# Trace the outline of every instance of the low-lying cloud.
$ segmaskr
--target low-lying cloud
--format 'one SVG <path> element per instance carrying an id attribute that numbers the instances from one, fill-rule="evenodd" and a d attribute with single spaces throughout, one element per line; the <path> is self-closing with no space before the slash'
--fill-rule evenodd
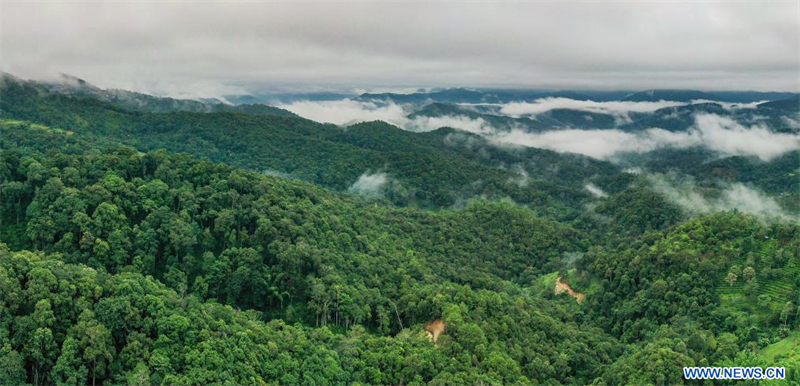
<path id="1" fill-rule="evenodd" d="M 746 127 L 729 118 L 711 114 L 701 114 L 696 117 L 695 129 L 689 132 L 689 136 L 698 137 L 696 140 L 713 150 L 719 151 L 726 154 L 749 155 L 755 155 L 764 160 L 768 160 L 788 151 L 800 149 L 800 135 L 783 133 L 773 133 L 768 127 L 759 124 L 750 127 Z"/>
<path id="2" fill-rule="evenodd" d="M 297 101 L 287 104 L 277 104 L 276 107 L 283 108 L 301 116 L 315 121 L 340 125 L 348 125 L 360 122 L 380 120 L 400 126 L 407 120 L 405 117 L 407 113 L 402 106 L 392 103 L 383 103 L 365 102 L 348 99 L 331 101 L 311 101 L 305 100 Z"/>
<path id="3" fill-rule="evenodd" d="M 492 139 L 499 143 L 506 143 L 582 154 L 601 159 L 608 159 L 618 154 L 627 152 L 642 153 L 665 147 L 683 148 L 703 146 L 726 155 L 735 155 L 756 156 L 763 160 L 769 160 L 786 152 L 800 149 L 800 135 L 794 134 L 772 132 L 765 126 L 759 124 L 747 127 L 731 119 L 712 114 L 701 114 L 696 116 L 695 126 L 684 132 L 675 132 L 654 128 L 632 133 L 619 130 L 581 130 L 575 129 L 548 131 L 541 133 L 530 133 L 523 130 L 514 130 L 507 132 L 493 134 Z"/>
<path id="4" fill-rule="evenodd" d="M 474 119 L 461 115 L 448 115 L 435 117 L 419 116 L 407 121 L 404 125 L 406 129 L 417 131 L 429 131 L 444 127 L 448 127 L 460 129 L 471 133 L 484 135 L 493 133 L 495 131 L 494 127 L 487 122 L 483 118 Z"/>
<path id="5" fill-rule="evenodd" d="M 425 116 L 418 116 L 411 119 L 406 116 L 412 112 L 407 107 L 391 102 L 373 102 L 344 99 L 333 101 L 311 101 L 305 100 L 284 104 L 277 104 L 276 107 L 283 108 L 301 116 L 316 121 L 345 126 L 361 122 L 380 120 L 408 130 L 422 132 L 434 130 L 443 127 L 451 127 L 477 134 L 490 134 L 494 129 L 489 123 L 482 119 L 474 119 L 461 115 L 451 115 L 431 117 Z"/>
<path id="6" fill-rule="evenodd" d="M 766 195 L 757 190 L 740 183 L 731 184 L 723 188 L 718 196 L 711 197 L 703 193 L 691 179 L 668 178 L 662 175 L 651 175 L 646 177 L 654 190 L 668 199 L 691 213 L 698 214 L 705 214 L 736 209 L 743 212 L 765 219 L 775 219 L 800 221 L 799 217 L 788 214 L 773 198 Z"/>
<path id="7" fill-rule="evenodd" d="M 585 101 L 566 98 L 559 98 L 549 97 L 538 99 L 532 102 L 514 102 L 502 105 L 500 110 L 503 114 L 515 117 L 535 115 L 541 114 L 554 109 L 570 109 L 598 113 L 617 115 L 624 115 L 633 112 L 637 112 L 646 113 L 655 111 L 662 108 L 686 105 L 688 103 L 682 102 L 665 101 L 651 102 L 634 102 L 618 101 L 600 102 L 588 100 Z"/>
<path id="8" fill-rule="evenodd" d="M 409 119 L 410 107 L 393 103 L 371 102 L 345 99 L 336 101 L 298 101 L 277 106 L 316 121 L 345 125 L 367 121 L 382 120 L 407 130 L 421 132 L 434 130 L 443 127 L 450 127 L 481 135 L 499 144 L 512 144 L 581 154 L 600 159 L 612 159 L 620 153 L 642 153 L 666 147 L 683 148 L 702 146 L 725 155 L 756 156 L 763 160 L 769 160 L 788 151 L 800 149 L 800 134 L 775 133 L 762 123 L 746 126 L 733 119 L 713 114 L 699 114 L 695 116 L 695 124 L 686 131 L 675 132 L 654 128 L 633 132 L 614 129 L 598 130 L 566 129 L 532 133 L 523 128 L 498 129 L 482 118 L 474 119 L 464 115 L 450 115 L 433 117 L 419 116 Z M 605 102 L 580 101 L 563 98 L 543 98 L 540 103 L 509 103 L 501 109 L 509 115 L 533 114 L 561 107 L 616 114 L 621 117 L 630 112 L 645 112 L 664 107 L 686 104 L 679 102 Z"/>
<path id="9" fill-rule="evenodd" d="M 607 194 L 601 189 L 595 185 L 590 183 L 588 183 L 584 186 L 587 191 L 589 191 L 594 197 L 599 198 L 603 198 L 607 197 Z"/>
<path id="10" fill-rule="evenodd" d="M 649 129 L 640 133 L 630 133 L 619 130 L 582 130 L 578 129 L 556 130 L 539 133 L 530 133 L 523 130 L 516 129 L 508 132 L 496 133 L 491 139 L 499 144 L 509 144 L 548 149 L 563 152 L 577 153 L 600 159 L 607 159 L 619 153 L 626 152 L 645 152 L 666 146 L 676 146 L 685 147 L 691 144 L 685 136 L 660 129 Z"/>
<path id="11" fill-rule="evenodd" d="M 382 195 L 386 186 L 390 179 L 388 175 L 382 172 L 374 173 L 365 172 L 358 179 L 348 190 L 352 193 L 368 196 L 378 196 Z"/>

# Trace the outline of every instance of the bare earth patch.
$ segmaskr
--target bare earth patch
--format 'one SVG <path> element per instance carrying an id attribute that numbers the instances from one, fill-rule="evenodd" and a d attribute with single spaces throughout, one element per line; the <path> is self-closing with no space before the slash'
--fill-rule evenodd
<path id="1" fill-rule="evenodd" d="M 426 324 L 424 328 L 427 333 L 429 338 L 433 343 L 437 343 L 439 337 L 446 329 L 446 325 L 441 319 L 437 319 Z"/>
<path id="2" fill-rule="evenodd" d="M 570 296 L 574 297 L 579 304 L 585 299 L 585 294 L 578 292 L 574 291 L 567 283 L 562 282 L 560 276 L 556 280 L 555 290 L 555 294 L 559 294 L 566 293 Z"/>

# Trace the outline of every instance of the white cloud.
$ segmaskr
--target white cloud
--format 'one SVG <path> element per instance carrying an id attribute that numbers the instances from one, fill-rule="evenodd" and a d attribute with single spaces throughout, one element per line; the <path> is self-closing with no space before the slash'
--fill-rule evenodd
<path id="1" fill-rule="evenodd" d="M 758 105 L 769 101 L 767 100 L 758 101 L 747 103 L 736 103 L 726 102 L 707 100 L 692 100 L 691 104 L 709 103 L 713 103 L 721 105 L 725 109 L 733 111 L 733 110 L 746 109 L 756 109 Z"/>
<path id="2" fill-rule="evenodd" d="M 271 90 L 301 86 L 333 89 L 454 86 L 619 89 L 685 88 L 720 89 L 797 90 L 798 16 L 794 2 L 463 2 L 176 2 L 35 2 L 4 1 L 0 19 L 3 54 L 2 69 L 25 77 L 48 72 L 65 72 L 88 78 L 100 86 L 174 95 L 191 93 L 208 82 L 207 93 L 224 86 L 257 86 Z"/>
<path id="3" fill-rule="evenodd" d="M 731 119 L 712 114 L 701 114 L 696 116 L 695 124 L 690 130 L 683 132 L 671 132 L 663 129 L 653 128 L 634 133 L 617 130 L 580 130 L 574 129 L 551 131 L 540 133 L 529 133 L 522 130 L 513 130 L 509 132 L 492 134 L 491 138 L 496 142 L 514 144 L 582 154 L 601 159 L 608 159 L 619 153 L 629 152 L 642 153 L 665 147 L 685 148 L 695 146 L 703 146 L 727 155 L 737 155 L 756 156 L 765 161 L 789 151 L 800 149 L 800 135 L 773 132 L 763 125 L 744 126 Z"/>
<path id="4" fill-rule="evenodd" d="M 585 187 L 592 195 L 598 198 L 603 198 L 607 197 L 607 194 L 601 189 L 595 185 L 590 183 L 586 183 Z"/>
<path id="5" fill-rule="evenodd" d="M 697 142 L 691 136 L 685 133 L 675 133 L 660 129 L 649 129 L 640 133 L 631 133 L 618 130 L 588 130 L 569 129 L 565 130 L 556 130 L 539 133 L 531 133 L 521 130 L 513 130 L 509 132 L 497 133 L 490 138 L 497 143 L 515 144 L 564 152 L 577 153 L 600 159 L 607 159 L 619 153 L 626 152 L 645 152 L 666 146 L 687 147 Z"/>
<path id="6" fill-rule="evenodd" d="M 800 149 L 800 135 L 772 132 L 764 125 L 755 125 L 748 128 L 731 119 L 711 114 L 696 115 L 696 129 L 688 134 L 700 137 L 700 142 L 711 149 L 727 154 L 748 155 L 754 155 L 764 160 L 768 160 L 788 151 Z"/>
<path id="7" fill-rule="evenodd" d="M 781 118 L 784 123 L 785 124 L 789 127 L 796 130 L 800 130 L 800 114 L 798 114 L 795 119 L 789 116 L 785 116 Z"/>
<path id="8" fill-rule="evenodd" d="M 385 186 L 390 180 L 389 176 L 386 173 L 380 172 L 372 174 L 368 172 L 364 172 L 358 179 L 348 190 L 353 193 L 369 196 L 376 196 L 382 194 Z"/>
<path id="9" fill-rule="evenodd" d="M 421 116 L 417 117 L 405 123 L 405 128 L 415 131 L 429 131 L 444 127 L 450 127 L 459 129 L 476 134 L 489 134 L 493 132 L 494 128 L 482 118 L 474 119 L 465 116 L 459 115 L 457 116 L 443 116 L 431 117 Z"/>
<path id="10" fill-rule="evenodd" d="M 297 101 L 277 106 L 316 121 L 345 125 L 367 121 L 382 120 L 410 131 L 429 131 L 444 127 L 450 127 L 482 135 L 496 143 L 511 144 L 582 154 L 601 159 L 608 159 L 625 152 L 642 153 L 665 147 L 685 148 L 696 146 L 703 146 L 726 155 L 756 156 L 765 161 L 789 151 L 800 149 L 800 135 L 773 132 L 761 123 L 745 126 L 732 119 L 712 114 L 699 114 L 695 116 L 695 124 L 688 131 L 676 132 L 655 128 L 632 132 L 613 129 L 607 130 L 591 130 L 569 129 L 532 133 L 520 128 L 508 131 L 498 130 L 482 118 L 474 119 L 461 115 L 454 115 L 431 117 L 419 116 L 412 119 L 406 117 L 411 112 L 409 107 L 393 103 L 369 102 L 345 99 L 334 101 Z M 585 110 L 602 111 L 623 115 L 631 111 L 643 112 L 674 104 L 677 102 L 602 102 L 578 101 L 561 98 L 546 98 L 542 104 L 521 103 L 504 105 L 503 110 L 513 105 L 537 106 L 524 111 L 545 111 L 550 108 L 555 108 L 553 103 L 567 101 L 574 108 L 581 105 Z"/>
<path id="11" fill-rule="evenodd" d="M 530 102 L 514 102 L 502 105 L 500 110 L 503 114 L 516 117 L 541 114 L 554 109 L 571 109 L 599 113 L 618 115 L 625 115 L 632 112 L 652 112 L 662 108 L 686 105 L 688 103 L 682 102 L 665 101 L 653 102 L 634 102 L 612 101 L 608 102 L 586 101 L 577 100 L 566 98 L 543 98 Z"/>
<path id="12" fill-rule="evenodd" d="M 776 218 L 786 220 L 800 221 L 798 217 L 787 214 L 775 200 L 757 190 L 740 183 L 734 183 L 724 188 L 718 197 L 708 197 L 689 179 L 668 178 L 662 175 L 651 175 L 647 177 L 653 189 L 671 201 L 679 205 L 689 212 L 705 214 L 736 209 L 762 218 Z"/>
<path id="13" fill-rule="evenodd" d="M 408 120 L 405 118 L 406 112 L 402 106 L 392 103 L 384 103 L 364 102 L 347 99 L 332 101 L 297 101 L 287 104 L 279 104 L 275 107 L 282 108 L 314 121 L 331 123 L 339 125 L 347 125 L 367 121 L 382 120 L 395 125 L 402 125 Z"/>
<path id="14" fill-rule="evenodd" d="M 302 100 L 284 104 L 279 104 L 275 106 L 294 112 L 301 116 L 315 121 L 331 123 L 345 126 L 361 122 L 381 120 L 408 130 L 421 132 L 430 131 L 443 127 L 451 127 L 477 134 L 489 134 L 494 130 L 489 123 L 482 119 L 474 119 L 461 115 L 452 115 L 432 117 L 420 116 L 410 119 L 406 117 L 411 111 L 405 106 L 392 103 L 358 101 L 349 99 L 332 101 L 314 101 Z"/>

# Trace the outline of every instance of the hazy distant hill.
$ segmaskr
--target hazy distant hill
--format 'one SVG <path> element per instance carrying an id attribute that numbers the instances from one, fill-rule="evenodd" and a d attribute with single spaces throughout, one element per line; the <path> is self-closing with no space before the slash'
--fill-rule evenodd
<path id="1" fill-rule="evenodd" d="M 222 112 L 226 111 L 237 112 L 247 112 L 253 114 L 262 114 L 286 116 L 295 115 L 289 111 L 266 105 L 253 103 L 234 106 L 225 104 L 218 101 L 214 103 L 210 98 L 204 102 L 188 99 L 179 99 L 167 97 L 159 97 L 132 91 L 117 89 L 102 89 L 82 79 L 62 73 L 58 80 L 38 82 L 43 86 L 52 91 L 63 94 L 72 95 L 78 97 L 91 97 L 129 110 L 161 113 L 182 111 L 187 112 Z"/>
<path id="2" fill-rule="evenodd" d="M 436 102 L 459 103 L 496 103 L 498 100 L 491 95 L 478 91 L 461 88 L 454 88 L 437 91 L 412 93 L 410 94 L 386 93 L 378 93 L 380 94 L 366 93 L 358 96 L 357 100 L 368 101 L 382 101 L 400 103 L 417 103 Z"/>
<path id="3" fill-rule="evenodd" d="M 299 101 L 334 101 L 357 96 L 353 94 L 330 92 L 307 92 L 305 93 L 257 93 L 245 95 L 225 95 L 224 99 L 228 102 L 235 105 L 244 104 L 265 104 L 288 103 Z"/>
<path id="4" fill-rule="evenodd" d="M 537 149 L 521 152 L 511 148 L 498 147 L 480 137 L 462 132 L 413 133 L 382 122 L 366 122 L 343 129 L 298 117 L 233 112 L 190 113 L 186 112 L 156 113 L 126 110 L 99 100 L 52 92 L 35 83 L 4 78 L 1 90 L 3 103 L 0 107 L 0 118 L 26 121 L 72 131 L 74 138 L 105 146 L 128 145 L 143 151 L 163 148 L 259 171 L 276 171 L 340 190 L 350 188 L 363 174 L 384 172 L 399 184 L 389 197 L 398 204 L 418 204 L 422 206 L 445 206 L 455 204 L 460 198 L 483 194 L 489 196 L 509 196 L 520 202 L 543 203 L 555 200 L 576 204 L 589 195 L 583 189 L 584 180 L 618 171 L 611 164 L 577 155 Z M 524 185 L 515 182 L 522 171 L 534 180 Z M 537 165 L 546 164 L 558 166 L 541 169 Z M 507 170 L 515 165 L 522 170 Z"/>
<path id="5" fill-rule="evenodd" d="M 789 92 L 768 92 L 746 91 L 721 91 L 707 92 L 695 90 L 646 90 L 648 91 L 637 92 L 621 98 L 622 101 L 645 102 L 653 102 L 662 100 L 666 101 L 687 102 L 695 100 L 703 100 L 734 103 L 749 103 L 763 101 L 768 101 L 789 98 L 797 94 Z"/>
<path id="6" fill-rule="evenodd" d="M 719 101 L 735 103 L 748 103 L 764 101 L 769 101 L 785 99 L 798 96 L 798 93 L 786 92 L 768 92 L 746 91 L 715 91 L 714 94 L 720 98 Z"/>
<path id="7" fill-rule="evenodd" d="M 720 98 L 710 93 L 694 90 L 649 90 L 635 93 L 622 98 L 622 101 L 639 102 L 675 101 L 678 102 L 689 102 L 693 100 L 717 100 Z"/>
<path id="8" fill-rule="evenodd" d="M 785 99 L 769 101 L 758 105 L 758 109 L 774 109 L 787 111 L 791 111 L 795 112 L 800 111 L 800 95 L 795 95 L 795 96 Z"/>

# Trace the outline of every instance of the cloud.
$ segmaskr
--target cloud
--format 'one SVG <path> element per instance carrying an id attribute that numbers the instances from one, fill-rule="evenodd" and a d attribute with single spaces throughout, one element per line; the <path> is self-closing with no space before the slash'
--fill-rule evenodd
<path id="1" fill-rule="evenodd" d="M 744 109 L 754 109 L 758 108 L 758 105 L 770 101 L 766 100 L 758 101 L 747 103 L 741 103 L 725 102 L 709 100 L 704 100 L 692 100 L 690 104 L 695 104 L 712 103 L 720 105 L 724 108 L 731 111 L 739 110 Z"/>
<path id="2" fill-rule="evenodd" d="M 489 134 L 494 132 L 494 128 L 482 118 L 474 119 L 462 115 L 452 116 L 439 116 L 435 117 L 419 116 L 405 123 L 405 128 L 415 131 L 429 131 L 444 127 L 450 127 L 459 129 L 476 134 Z"/>
<path id="3" fill-rule="evenodd" d="M 665 101 L 653 102 L 633 102 L 613 101 L 609 102 L 585 101 L 566 98 L 553 98 L 550 97 L 538 99 L 532 102 L 513 102 L 501 105 L 500 113 L 515 117 L 530 115 L 538 115 L 554 109 L 570 109 L 598 113 L 617 115 L 626 115 L 632 112 L 652 112 L 662 108 L 686 105 L 688 103 L 682 102 Z"/>
<path id="4" fill-rule="evenodd" d="M 699 141 L 709 148 L 725 154 L 746 155 L 754 155 L 764 160 L 768 160 L 789 151 L 800 149 L 800 135 L 773 132 L 763 125 L 754 125 L 748 128 L 731 119 L 712 114 L 702 114 L 696 116 L 695 130 L 691 131 L 689 135 L 699 137 Z"/>
<path id="5" fill-rule="evenodd" d="M 348 99 L 331 101 L 296 101 L 286 104 L 277 104 L 276 107 L 282 108 L 314 121 L 331 123 L 339 125 L 348 125 L 360 122 L 368 121 L 381 120 L 396 125 L 402 126 L 407 120 L 405 116 L 406 112 L 402 106 L 392 103 L 379 103 L 357 101 Z"/>
<path id="6" fill-rule="evenodd" d="M 535 119 L 536 115 L 542 114 L 555 109 L 567 109 L 613 115 L 617 122 L 617 126 L 631 122 L 630 113 L 650 113 L 663 108 L 683 106 L 692 104 L 713 103 L 718 104 L 727 110 L 732 111 L 744 109 L 755 109 L 762 101 L 747 103 L 734 103 L 704 100 L 693 100 L 689 102 L 663 101 L 649 102 L 608 101 L 604 102 L 576 100 L 567 98 L 548 97 L 535 100 L 531 102 L 513 102 L 505 104 L 497 104 L 500 113 L 513 117 L 529 116 Z M 588 115 L 586 118 L 591 119 Z"/>
<path id="7" fill-rule="evenodd" d="M 781 117 L 783 123 L 790 128 L 797 130 L 800 130 L 800 114 L 798 114 L 795 119 L 789 116 L 787 116 Z"/>
<path id="8" fill-rule="evenodd" d="M 565 129 L 533 133 L 521 128 L 500 131 L 482 118 L 473 119 L 462 115 L 452 115 L 432 117 L 420 116 L 409 119 L 410 107 L 393 103 L 361 101 L 344 99 L 333 101 L 299 101 L 276 105 L 312 120 L 344 125 L 367 121 L 382 120 L 407 130 L 419 132 L 429 131 L 444 127 L 450 127 L 481 135 L 497 144 L 510 144 L 582 154 L 599 159 L 611 159 L 621 153 L 642 153 L 666 147 L 683 148 L 702 146 L 726 155 L 756 156 L 766 161 L 789 151 L 800 149 L 800 134 L 775 133 L 762 123 L 746 126 L 732 119 L 713 114 L 695 114 L 695 124 L 687 131 L 675 132 L 654 128 L 633 132 L 614 129 L 600 130 Z M 557 103 L 568 101 L 574 107 L 580 105 L 591 110 L 621 114 L 632 111 L 645 112 L 674 102 L 603 102 L 577 101 L 560 98 L 546 98 Z M 553 104 L 520 103 L 515 105 L 540 106 L 526 111 L 546 111 L 542 108 L 553 108 Z"/>
<path id="9" fill-rule="evenodd" d="M 367 196 L 378 196 L 383 194 L 385 186 L 390 180 L 389 176 L 386 173 L 380 172 L 372 174 L 367 171 L 358 178 L 348 190 L 350 192 Z"/>
<path id="10" fill-rule="evenodd" d="M 594 196 L 597 198 L 603 198 L 607 197 L 607 194 L 601 189 L 593 184 L 589 183 L 587 183 L 584 187 Z"/>
<path id="11" fill-rule="evenodd" d="M 30 78 L 40 74 L 65 72 L 88 79 L 102 88 L 121 88 L 163 95 L 206 94 L 241 86 L 255 91 L 317 88 L 329 90 L 377 89 L 460 86 L 640 90 L 658 88 L 797 90 L 798 16 L 794 2 L 470 2 L 464 3 L 442 2 L 150 2 L 14 2 L 4 2 L 0 20 L 3 53 L 2 70 Z"/>
<path id="12" fill-rule="evenodd" d="M 735 155 L 756 156 L 763 160 L 768 160 L 786 152 L 800 149 L 800 135 L 772 132 L 767 127 L 760 124 L 747 127 L 731 119 L 713 114 L 700 114 L 695 117 L 695 125 L 686 132 L 675 132 L 654 128 L 632 133 L 619 130 L 583 130 L 573 129 L 531 133 L 521 130 L 513 130 L 509 132 L 496 132 L 490 138 L 497 143 L 513 144 L 582 154 L 601 159 L 609 159 L 618 154 L 627 152 L 642 153 L 665 147 L 684 148 L 696 146 L 703 146 L 726 155 Z"/>
<path id="13" fill-rule="evenodd" d="M 361 122 L 381 120 L 405 129 L 411 131 L 421 132 L 430 131 L 443 127 L 450 127 L 477 134 L 490 134 L 494 129 L 490 124 L 481 118 L 475 119 L 461 115 L 452 115 L 431 117 L 423 116 L 418 116 L 413 119 L 407 118 L 407 114 L 411 113 L 408 107 L 390 102 L 369 102 L 343 99 L 334 101 L 312 101 L 304 100 L 281 104 L 277 104 L 276 106 L 293 112 L 305 118 L 320 122 L 325 122 L 345 126 Z"/>
<path id="14" fill-rule="evenodd" d="M 698 188 L 692 179 L 685 178 L 669 177 L 662 175 L 650 175 L 646 177 L 654 190 L 679 206 L 692 213 L 705 214 L 736 209 L 742 212 L 748 213 L 764 219 L 776 219 L 800 221 L 800 217 L 786 213 L 774 199 L 757 190 L 740 183 L 735 183 L 724 187 L 719 195 L 715 197 L 711 197 Z"/>
<path id="15" fill-rule="evenodd" d="M 515 184 L 520 187 L 525 187 L 529 184 L 531 180 L 527 171 L 519 164 L 515 164 L 509 169 L 517 175 L 509 177 L 508 181 Z"/>
<path id="16" fill-rule="evenodd" d="M 618 130 L 582 130 L 576 129 L 556 130 L 539 133 L 530 133 L 526 131 L 516 129 L 508 132 L 498 132 L 491 137 L 494 142 L 500 144 L 512 144 L 553 150 L 563 152 L 577 153 L 600 159 L 608 159 L 620 153 L 627 152 L 641 153 L 668 146 L 686 147 L 696 144 L 695 139 L 685 133 L 675 133 L 660 129 L 651 129 L 638 133 L 631 133 Z"/>

